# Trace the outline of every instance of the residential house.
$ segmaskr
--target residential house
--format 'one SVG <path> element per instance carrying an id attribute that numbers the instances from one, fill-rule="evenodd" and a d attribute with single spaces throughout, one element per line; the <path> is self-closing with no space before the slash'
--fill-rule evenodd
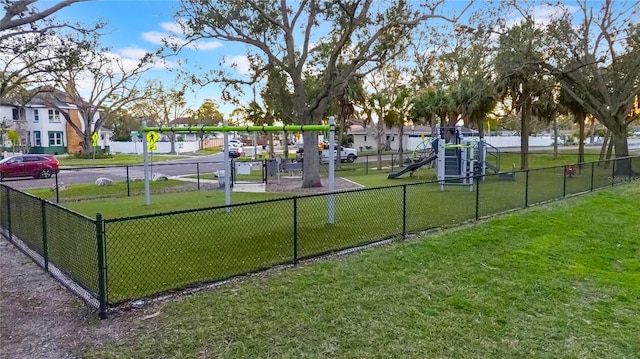
<path id="1" fill-rule="evenodd" d="M 56 97 L 46 93 L 38 94 L 22 106 L 18 101 L 4 100 L 0 103 L 0 120 L 5 127 L 15 130 L 19 133 L 22 147 L 28 148 L 30 153 L 59 154 L 80 152 L 82 148 L 82 139 L 65 119 L 63 115 L 54 107 L 56 106 L 69 112 L 70 120 L 84 131 L 84 124 L 75 104 L 60 99 L 66 98 L 63 92 L 56 90 Z M 107 134 L 100 136 L 99 145 L 106 146 L 111 138 Z M 50 101 L 56 101 L 55 106 L 52 106 Z M 100 117 L 97 113 L 94 122 Z"/>

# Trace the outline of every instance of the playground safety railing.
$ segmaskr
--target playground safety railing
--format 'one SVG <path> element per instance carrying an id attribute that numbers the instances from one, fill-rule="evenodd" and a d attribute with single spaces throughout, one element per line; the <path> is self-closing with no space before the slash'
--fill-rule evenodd
<path id="1" fill-rule="evenodd" d="M 302 260 L 352 251 L 365 246 L 377 245 L 435 228 L 449 227 L 503 213 L 584 193 L 630 181 L 639 181 L 640 158 L 636 156 L 603 161 L 516 171 L 507 182 L 497 175 L 477 176 L 472 192 L 467 187 L 447 186 L 443 192 L 436 181 L 429 181 L 274 199 L 263 201 L 119 218 L 87 217 L 0 183 L 0 233 L 50 274 L 99 311 L 101 318 L 105 317 L 110 309 L 123 303 L 155 297 L 275 267 L 296 265 Z M 330 224 L 327 209 L 330 202 L 335 203 L 334 222 Z"/>

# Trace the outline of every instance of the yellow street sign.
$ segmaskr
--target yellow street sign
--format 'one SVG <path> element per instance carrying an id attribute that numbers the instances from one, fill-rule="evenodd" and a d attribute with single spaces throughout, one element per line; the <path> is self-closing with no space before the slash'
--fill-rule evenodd
<path id="1" fill-rule="evenodd" d="M 151 144 L 147 146 L 147 149 L 151 151 L 153 151 L 157 150 L 157 146 L 155 144 Z"/>
<path id="2" fill-rule="evenodd" d="M 94 132 L 91 137 L 92 141 L 92 144 L 94 147 L 97 146 L 98 140 L 99 137 L 97 132 Z"/>
<path id="3" fill-rule="evenodd" d="M 150 146 L 154 144 L 158 141 L 159 137 L 156 132 L 152 131 L 151 131 L 147 133 L 146 138 Z"/>

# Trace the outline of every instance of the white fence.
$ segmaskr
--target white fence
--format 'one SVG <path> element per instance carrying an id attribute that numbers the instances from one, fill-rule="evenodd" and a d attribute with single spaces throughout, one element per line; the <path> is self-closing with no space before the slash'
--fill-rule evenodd
<path id="1" fill-rule="evenodd" d="M 139 154 L 143 154 L 143 144 L 141 141 L 131 142 L 132 141 L 126 142 L 114 141 L 109 144 L 111 153 Z M 175 142 L 175 150 L 178 154 L 194 152 L 200 149 L 200 145 L 199 141 L 191 141 L 187 142 Z M 157 149 L 153 152 L 165 154 L 171 153 L 171 142 L 157 142 L 156 145 Z"/>
<path id="2" fill-rule="evenodd" d="M 520 136 L 486 136 L 484 141 L 497 148 L 506 148 L 515 147 L 519 148 L 521 139 Z M 549 137 L 533 137 L 529 136 L 529 147 L 540 147 L 553 146 L 554 140 Z M 412 151 L 424 140 L 419 137 L 409 137 L 407 140 L 407 144 L 406 148 L 411 151 Z M 465 137 L 464 140 L 479 140 L 479 137 Z M 426 137 L 427 141 L 430 137 Z"/>

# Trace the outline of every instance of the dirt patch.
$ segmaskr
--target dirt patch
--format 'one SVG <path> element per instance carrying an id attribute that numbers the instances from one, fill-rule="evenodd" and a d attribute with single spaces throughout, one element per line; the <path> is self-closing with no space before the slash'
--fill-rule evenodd
<path id="1" fill-rule="evenodd" d="M 141 311 L 126 317 L 120 316 L 100 321 L 96 312 L 88 307 L 4 238 L 0 236 L 0 358 L 63 359 L 81 357 L 80 349 L 87 346 L 96 347 L 116 340 L 130 333 L 129 323 L 134 323 L 133 316 L 143 315 Z"/>
<path id="2" fill-rule="evenodd" d="M 308 194 L 317 193 L 323 193 L 328 191 L 328 178 L 321 178 L 322 187 L 310 188 L 301 188 L 302 182 L 302 178 L 281 178 L 279 182 L 275 179 L 270 179 L 266 186 L 266 192 L 277 192 L 300 193 Z M 340 177 L 335 177 L 335 184 L 336 190 L 344 190 L 362 188 L 363 186 Z"/>

